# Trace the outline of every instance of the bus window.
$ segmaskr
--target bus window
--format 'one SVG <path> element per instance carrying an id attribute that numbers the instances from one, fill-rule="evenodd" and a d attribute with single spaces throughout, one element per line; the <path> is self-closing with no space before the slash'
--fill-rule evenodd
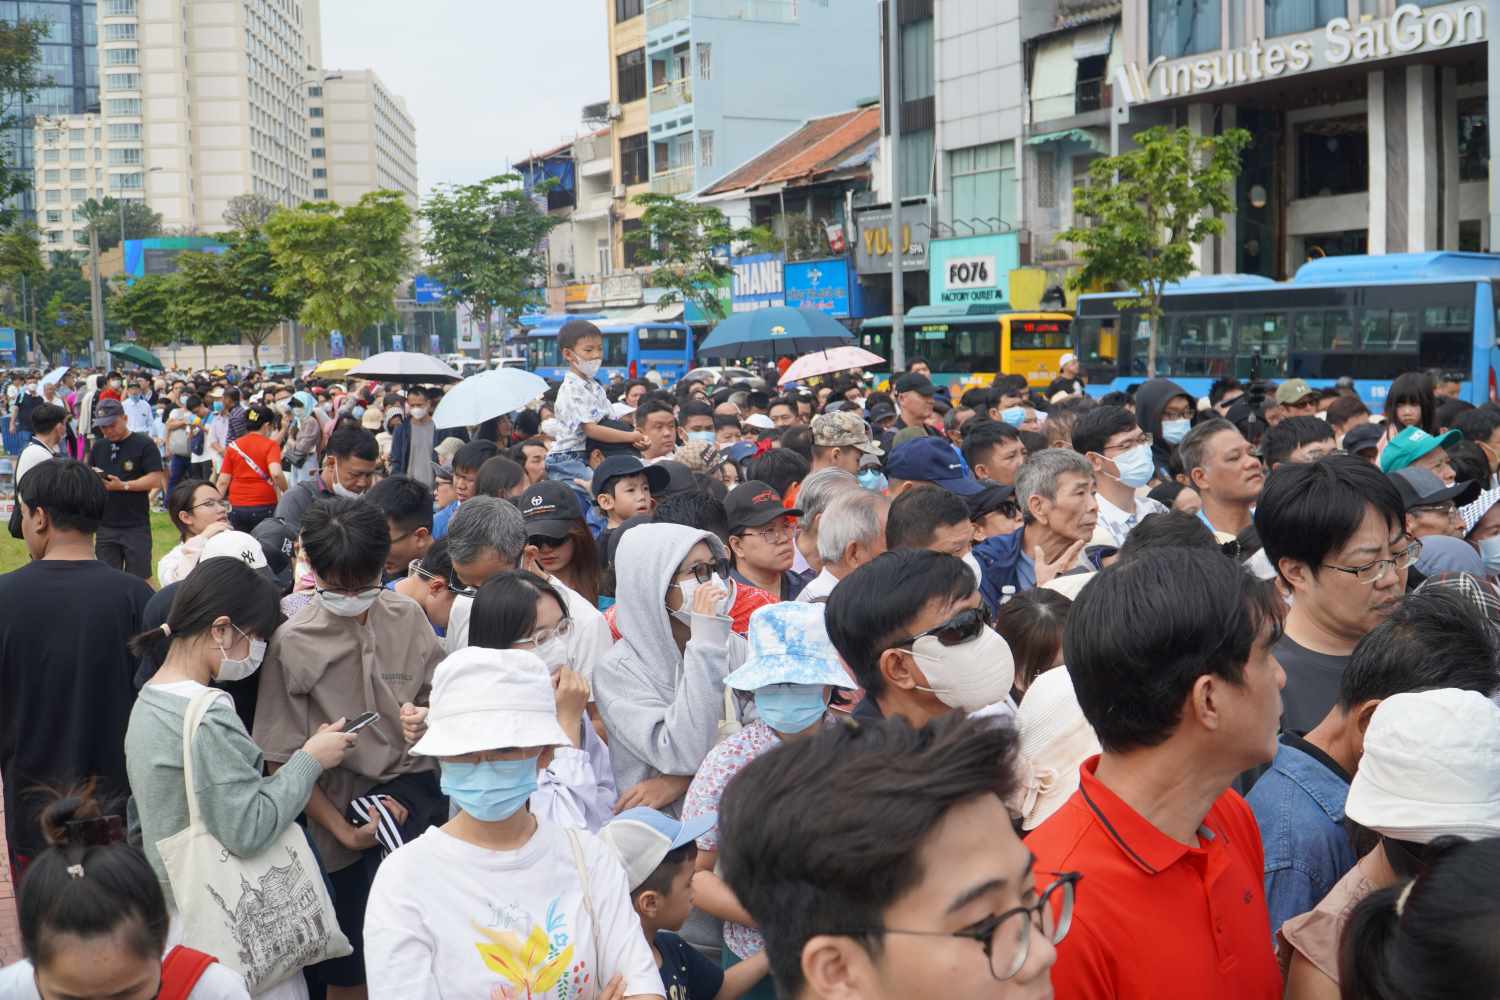
<path id="1" fill-rule="evenodd" d="M 1388 310 L 1378 309 L 1360 309 L 1358 316 L 1361 349 L 1367 351 L 1388 351 L 1391 345 L 1389 315 Z"/>
<path id="2" fill-rule="evenodd" d="M 605 333 L 602 338 L 603 343 L 602 366 L 607 367 L 626 367 L 628 363 L 628 335 L 624 333 Z"/>
<path id="3" fill-rule="evenodd" d="M 1416 309 L 1400 309 L 1391 311 L 1390 318 L 1391 340 L 1392 350 L 1410 354 L 1417 350 L 1420 329 L 1421 311 Z"/>
<path id="4" fill-rule="evenodd" d="M 638 343 L 641 351 L 655 351 L 680 353 L 684 351 L 686 346 L 686 331 L 678 328 L 664 327 L 639 327 L 637 333 Z"/>
<path id="5" fill-rule="evenodd" d="M 1237 375 L 1241 377 L 1281 377 L 1285 375 L 1287 359 L 1288 334 L 1285 313 L 1250 313 L 1236 316 L 1236 335 Z M 1258 371 L 1254 363 L 1257 355 L 1260 361 Z"/>
<path id="6" fill-rule="evenodd" d="M 528 354 L 531 368 L 554 367 L 559 365 L 556 335 L 545 337 L 534 337 L 528 339 Z"/>
<path id="7" fill-rule="evenodd" d="M 1082 365 L 1114 365 L 1118 356 L 1117 317 L 1088 317 L 1075 320 L 1075 326 L 1078 336 L 1078 350 Z"/>
<path id="8" fill-rule="evenodd" d="M 890 342 L 889 331 L 872 329 L 870 330 L 861 330 L 859 337 L 860 346 L 888 360 L 890 356 L 889 346 Z"/>

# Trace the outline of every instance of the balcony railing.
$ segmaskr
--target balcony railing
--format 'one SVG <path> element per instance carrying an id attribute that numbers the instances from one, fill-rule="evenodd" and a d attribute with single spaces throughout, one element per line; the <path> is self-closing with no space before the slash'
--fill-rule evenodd
<path id="1" fill-rule="evenodd" d="M 647 31 L 655 30 L 671 23 L 688 17 L 690 0 L 657 0 L 646 8 Z"/>
<path id="2" fill-rule="evenodd" d="M 694 172 L 692 167 L 681 167 L 654 175 L 651 179 L 651 189 L 653 194 L 670 195 L 675 195 L 687 192 L 692 188 Z"/>
<path id="3" fill-rule="evenodd" d="M 681 78 L 654 89 L 650 94 L 649 112 L 653 114 L 692 104 L 693 98 L 690 78 Z"/>
<path id="4" fill-rule="evenodd" d="M 795 23 L 799 20 L 799 0 L 696 0 L 694 11 L 700 16 L 768 22 Z"/>
<path id="5" fill-rule="evenodd" d="M 1107 106 L 1107 83 L 1101 79 L 1079 80 L 1076 86 L 1075 113 L 1080 114 L 1096 111 Z"/>

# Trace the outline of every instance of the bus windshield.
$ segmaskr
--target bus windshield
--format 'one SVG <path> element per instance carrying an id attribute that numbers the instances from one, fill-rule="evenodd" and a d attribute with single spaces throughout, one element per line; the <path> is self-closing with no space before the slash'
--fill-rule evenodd
<path id="1" fill-rule="evenodd" d="M 687 334 L 684 329 L 671 327 L 643 327 L 638 328 L 637 335 L 640 351 L 645 352 L 670 352 L 679 356 L 685 349 Z"/>
<path id="2" fill-rule="evenodd" d="M 999 323 L 996 317 L 981 317 L 972 321 L 954 320 L 931 323 L 908 323 L 905 327 L 906 355 L 908 359 L 920 357 L 926 360 L 934 372 L 968 374 L 998 371 L 1000 366 L 999 343 Z"/>

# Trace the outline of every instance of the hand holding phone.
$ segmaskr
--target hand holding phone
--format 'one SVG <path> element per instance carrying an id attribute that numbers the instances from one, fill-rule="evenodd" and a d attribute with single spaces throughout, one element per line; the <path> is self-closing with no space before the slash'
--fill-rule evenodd
<path id="1" fill-rule="evenodd" d="M 375 712 L 367 712 L 353 719 L 346 724 L 342 731 L 347 734 L 351 734 L 356 733 L 379 719 L 380 715 Z"/>

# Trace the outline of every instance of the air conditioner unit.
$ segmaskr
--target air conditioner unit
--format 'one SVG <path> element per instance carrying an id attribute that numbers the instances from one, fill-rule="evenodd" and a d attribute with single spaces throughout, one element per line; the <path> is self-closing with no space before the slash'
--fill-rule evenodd
<path id="1" fill-rule="evenodd" d="M 626 188 L 624 184 L 615 184 L 612 191 L 613 198 L 618 199 L 622 199 L 626 197 Z"/>
<path id="2" fill-rule="evenodd" d="M 608 110 L 608 118 L 611 120 L 617 120 L 623 117 L 623 111 L 621 105 L 617 103 L 610 103 Z"/>
<path id="3" fill-rule="evenodd" d="M 566 262 L 560 262 L 555 265 L 556 273 L 560 276 L 569 276 L 572 272 L 571 266 Z"/>

